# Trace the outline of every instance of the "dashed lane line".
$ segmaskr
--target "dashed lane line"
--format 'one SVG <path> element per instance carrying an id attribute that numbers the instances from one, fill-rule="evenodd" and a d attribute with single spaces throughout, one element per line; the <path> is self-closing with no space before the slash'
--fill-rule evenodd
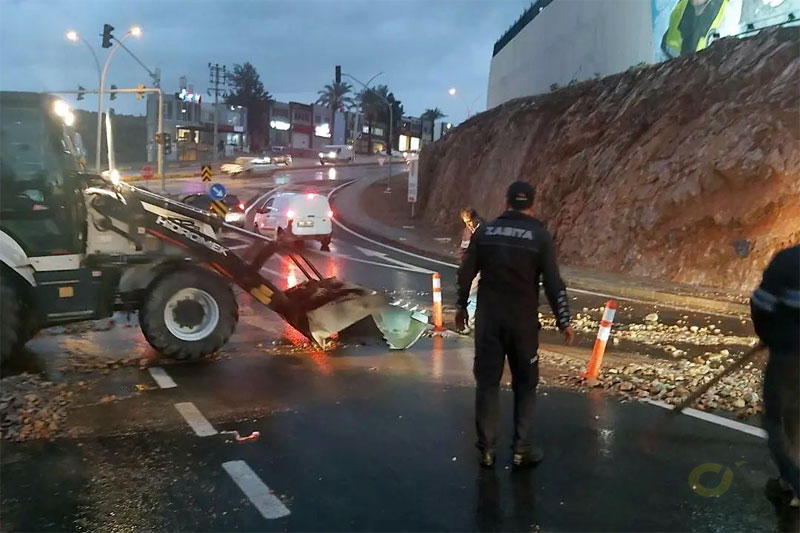
<path id="1" fill-rule="evenodd" d="M 174 380 L 170 377 L 164 368 L 160 367 L 149 367 L 149 372 L 160 388 L 164 389 L 169 388 L 173 388 L 178 387 Z"/>
<path id="2" fill-rule="evenodd" d="M 269 488 L 248 465 L 245 461 L 239 460 L 222 463 L 222 467 L 226 471 L 264 518 L 270 520 L 288 516 L 290 511 L 277 496 L 275 496 Z"/>
<path id="3" fill-rule="evenodd" d="M 192 402 L 185 402 L 181 403 L 176 403 L 174 406 L 198 436 L 210 436 L 218 434 L 217 431 Z"/>

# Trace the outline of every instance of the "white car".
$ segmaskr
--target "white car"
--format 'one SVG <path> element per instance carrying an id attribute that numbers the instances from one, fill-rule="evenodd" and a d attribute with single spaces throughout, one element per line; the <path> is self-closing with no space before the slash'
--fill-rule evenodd
<path id="1" fill-rule="evenodd" d="M 222 172 L 235 176 L 242 173 L 261 172 L 277 169 L 277 165 L 273 163 L 269 156 L 262 156 L 260 157 L 237 157 L 233 162 L 224 164 L 220 167 Z"/>
<path id="2" fill-rule="evenodd" d="M 298 240 L 315 240 L 320 242 L 323 250 L 328 250 L 331 241 L 333 212 L 325 195 L 314 193 L 280 193 L 270 198 L 257 210 L 254 220 L 255 231 L 274 240 L 281 238 L 292 238 Z"/>
<path id="3" fill-rule="evenodd" d="M 341 161 L 353 162 L 355 159 L 355 151 L 352 145 L 327 145 L 322 148 L 318 155 L 319 155 L 320 164 L 325 165 L 326 163 L 331 164 L 335 164 Z"/>

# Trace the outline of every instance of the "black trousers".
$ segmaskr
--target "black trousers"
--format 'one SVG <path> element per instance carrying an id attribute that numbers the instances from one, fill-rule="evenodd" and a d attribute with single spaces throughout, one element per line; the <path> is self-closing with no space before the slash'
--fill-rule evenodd
<path id="1" fill-rule="evenodd" d="M 770 356 L 764 372 L 763 393 L 763 408 L 762 424 L 768 435 L 768 447 L 782 479 L 791 485 L 795 495 L 800 495 L 800 354 L 770 351 Z"/>
<path id="2" fill-rule="evenodd" d="M 481 294 L 478 299 L 476 318 L 474 374 L 476 381 L 476 426 L 478 438 L 477 447 L 482 450 L 491 450 L 496 447 L 499 421 L 499 387 L 506 357 L 512 374 L 512 387 L 514 395 L 514 424 L 513 447 L 514 452 L 526 453 L 531 447 L 529 437 L 536 390 L 539 375 L 538 362 L 538 323 L 536 306 L 511 305 L 505 300 Z"/>

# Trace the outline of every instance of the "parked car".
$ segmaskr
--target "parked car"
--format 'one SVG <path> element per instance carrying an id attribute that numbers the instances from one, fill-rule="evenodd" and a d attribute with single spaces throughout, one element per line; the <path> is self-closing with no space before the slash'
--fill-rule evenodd
<path id="1" fill-rule="evenodd" d="M 352 145 L 327 145 L 322 148 L 319 154 L 320 164 L 325 165 L 326 163 L 333 164 L 342 161 L 353 162 L 355 159 L 355 151 Z"/>
<path id="2" fill-rule="evenodd" d="M 315 240 L 320 242 L 322 251 L 328 251 L 331 240 L 333 212 L 325 195 L 314 193 L 282 193 L 269 198 L 262 207 L 257 210 L 254 220 L 255 230 L 269 238 L 274 240 L 285 237 L 299 240 Z"/>
<path id="3" fill-rule="evenodd" d="M 273 164 L 282 164 L 289 167 L 292 163 L 292 156 L 289 152 L 287 147 L 281 146 L 273 146 L 268 152 L 262 155 L 270 157 Z"/>
<path id="4" fill-rule="evenodd" d="M 229 194 L 221 201 L 227 206 L 228 210 L 225 216 L 225 222 L 244 228 L 246 205 L 234 194 Z M 212 209 L 212 202 L 210 197 L 205 193 L 196 193 L 184 197 L 181 202 L 196 208 L 215 213 Z"/>
<path id="5" fill-rule="evenodd" d="M 271 157 L 266 155 L 259 157 L 237 157 L 233 162 L 222 164 L 220 168 L 222 172 L 235 176 L 242 173 L 261 172 L 275 169 L 276 165 L 272 161 Z"/>

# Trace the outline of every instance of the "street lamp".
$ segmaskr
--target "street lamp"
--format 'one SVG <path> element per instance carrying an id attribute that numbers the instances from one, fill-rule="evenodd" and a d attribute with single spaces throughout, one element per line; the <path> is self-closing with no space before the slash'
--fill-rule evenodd
<path id="1" fill-rule="evenodd" d="M 377 96 L 386 103 L 389 113 L 389 137 L 387 150 L 388 162 L 388 168 L 387 185 L 385 190 L 386 194 L 391 192 L 390 184 L 391 180 L 392 158 L 391 150 L 393 139 L 393 106 L 391 102 L 377 91 L 359 80 L 350 74 L 342 73 L 341 75 L 350 78 L 362 86 L 366 90 L 372 91 Z M 370 82 L 383 72 L 379 72 L 368 81 Z"/>
<path id="2" fill-rule="evenodd" d="M 131 36 L 139 37 L 143 30 L 138 26 L 132 26 L 120 40 L 112 37 L 116 43 L 111 49 L 108 55 L 104 66 L 100 75 L 99 96 L 99 103 L 97 127 L 96 156 L 96 167 L 99 174 L 100 171 L 102 126 L 102 113 L 104 84 L 107 71 L 111 60 L 115 53 L 127 38 Z"/>
<path id="3" fill-rule="evenodd" d="M 455 87 L 451 87 L 447 92 L 452 96 L 457 96 L 460 101 L 465 105 L 467 112 L 467 118 L 470 118 L 472 114 L 472 107 L 475 103 L 480 97 L 480 94 L 474 98 L 470 104 L 467 104 L 461 97 L 460 93 L 458 93 Z"/>
<path id="4" fill-rule="evenodd" d="M 94 60 L 96 67 L 101 88 L 102 86 L 102 74 L 98 58 L 94 49 L 83 37 L 73 30 L 69 30 L 66 34 L 67 39 L 73 42 L 83 42 L 90 51 Z M 102 88 L 98 93 L 98 106 L 97 110 L 98 116 L 98 127 L 102 126 L 100 117 L 102 112 Z M 98 148 L 96 156 L 96 162 L 95 169 L 98 174 L 100 173 L 100 157 L 99 153 L 100 139 L 100 131 L 98 128 Z"/>

